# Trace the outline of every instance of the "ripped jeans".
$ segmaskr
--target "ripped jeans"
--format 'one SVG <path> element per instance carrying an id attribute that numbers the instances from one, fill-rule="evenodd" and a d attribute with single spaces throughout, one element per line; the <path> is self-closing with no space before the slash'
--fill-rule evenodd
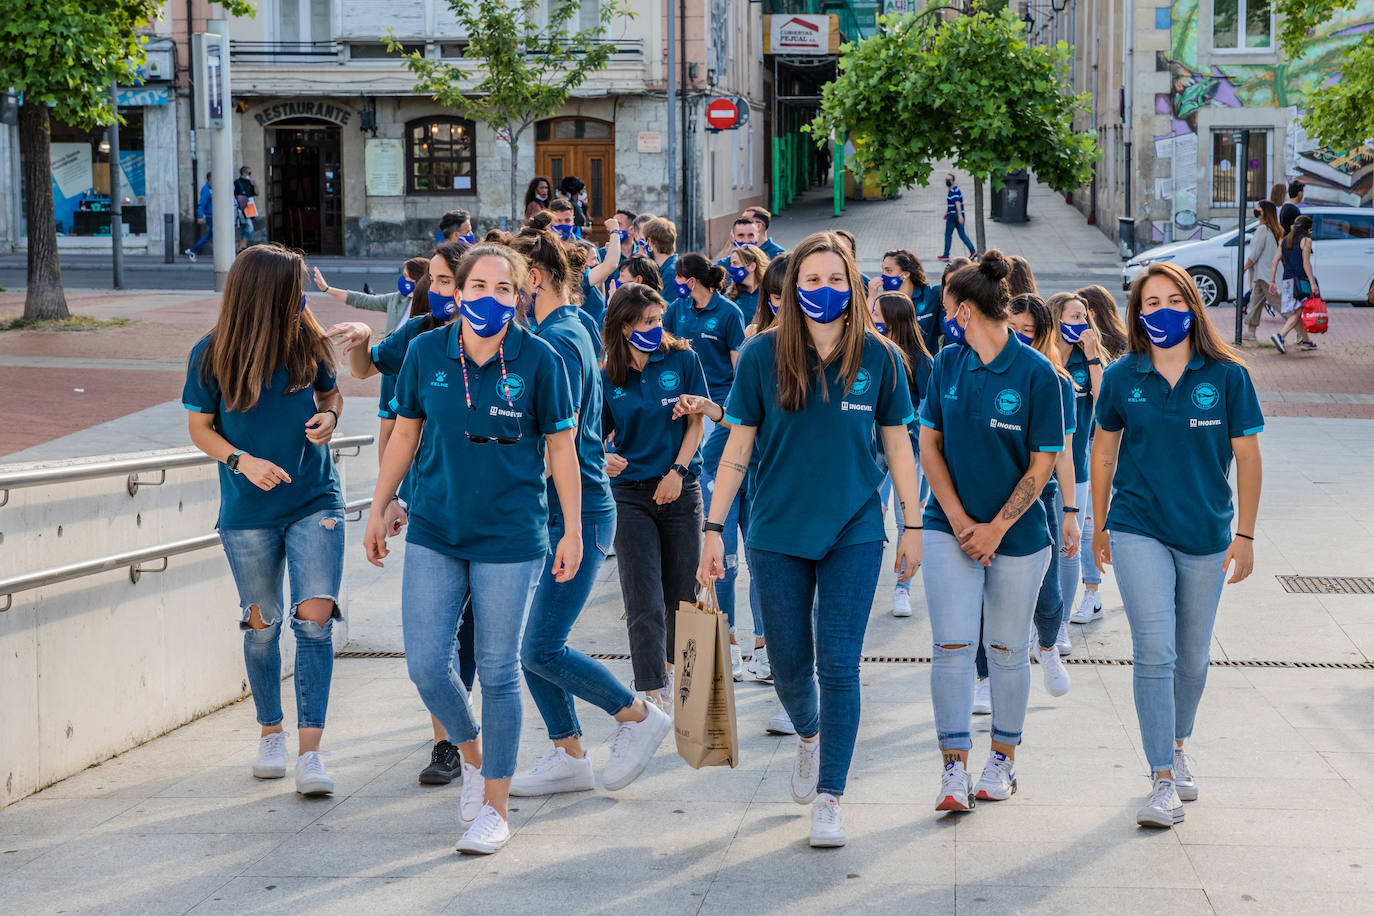
<path id="1" fill-rule="evenodd" d="M 294 676 L 299 728 L 324 728 L 333 666 L 332 620 L 342 618 L 336 601 L 341 584 L 345 542 L 343 510 L 327 509 L 307 516 L 284 527 L 221 530 L 220 537 L 239 594 L 246 670 L 260 725 L 269 727 L 281 724 L 281 662 L 279 644 L 283 611 L 283 575 L 289 572 L 292 613 L 289 618 L 296 641 Z M 331 618 L 322 625 L 295 617 L 295 608 L 310 598 L 325 598 L 335 603 Z M 265 627 L 257 630 L 249 624 L 251 608 L 256 606 Z"/>

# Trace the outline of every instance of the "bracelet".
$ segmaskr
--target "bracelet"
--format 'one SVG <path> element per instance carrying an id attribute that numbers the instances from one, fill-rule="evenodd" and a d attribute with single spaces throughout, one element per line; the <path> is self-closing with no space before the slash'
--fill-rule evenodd
<path id="1" fill-rule="evenodd" d="M 923 526 L 917 525 L 919 526 L 912 526 L 906 525 L 903 530 L 923 530 Z"/>
<path id="2" fill-rule="evenodd" d="M 714 532 L 723 534 L 725 527 L 723 523 L 715 523 L 708 520 L 703 522 L 702 532 Z"/>
<path id="3" fill-rule="evenodd" d="M 335 426 L 337 427 L 340 417 L 339 413 L 335 410 L 330 408 L 326 408 L 317 412 L 322 413 L 327 412 L 333 414 L 335 421 Z"/>
<path id="4" fill-rule="evenodd" d="M 1070 506 L 1064 506 L 1062 511 L 1066 514 L 1076 514 L 1080 511 L 1078 507 Z"/>
<path id="5" fill-rule="evenodd" d="M 1253 542 L 1256 539 L 1252 536 L 1236 532 L 1235 536 L 1248 540 Z"/>

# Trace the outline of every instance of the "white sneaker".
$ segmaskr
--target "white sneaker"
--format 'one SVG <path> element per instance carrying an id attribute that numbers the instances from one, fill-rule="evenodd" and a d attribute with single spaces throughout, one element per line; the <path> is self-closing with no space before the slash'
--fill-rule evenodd
<path id="1" fill-rule="evenodd" d="M 261 779 L 284 778 L 286 770 L 286 745 L 288 733 L 284 731 L 263 736 L 260 739 L 257 759 L 252 768 L 252 776 Z"/>
<path id="2" fill-rule="evenodd" d="M 462 761 L 462 784 L 459 802 L 459 822 L 465 829 L 472 826 L 482 811 L 485 799 L 485 782 L 480 769 Z"/>
<path id="3" fill-rule="evenodd" d="M 806 741 L 798 737 L 796 756 L 790 782 L 790 789 L 793 800 L 799 804 L 808 804 L 817 798 L 817 787 L 819 772 L 819 739 Z"/>
<path id="4" fill-rule="evenodd" d="M 660 705 L 660 709 L 670 716 L 673 716 L 676 705 L 676 697 L 674 691 L 674 674 L 670 670 L 666 675 L 665 685 L 662 690 L 662 695 L 664 702 Z"/>
<path id="5" fill-rule="evenodd" d="M 1058 697 L 1068 693 L 1071 685 L 1071 679 L 1061 659 L 1059 651 L 1055 648 L 1044 649 L 1037 647 L 1035 651 L 1042 670 L 1043 680 L 1045 689 L 1051 696 Z"/>
<path id="6" fill-rule="evenodd" d="M 545 754 L 528 773 L 518 774 L 512 779 L 510 790 L 512 796 L 526 797 L 591 790 L 595 788 L 594 770 L 589 757 L 573 758 L 563 747 L 555 747 Z"/>
<path id="7" fill-rule="evenodd" d="M 1182 801 L 1195 801 L 1198 797 L 1198 789 L 1187 758 L 1182 748 L 1176 746 L 1173 753 L 1173 760 L 1172 769 L 1176 793 Z"/>
<path id="8" fill-rule="evenodd" d="M 795 735 L 796 731 L 785 708 L 780 705 L 779 709 L 768 721 L 766 729 L 769 734 L 780 735 Z"/>
<path id="9" fill-rule="evenodd" d="M 975 790 L 976 799 L 987 801 L 997 801 L 1006 800 L 1017 791 L 1017 783 L 1015 773 L 1014 760 L 999 751 L 991 751 Z"/>
<path id="10" fill-rule="evenodd" d="M 197 256 L 194 252 L 189 249 L 187 249 L 182 252 L 188 259 L 191 263 L 195 263 L 197 260 Z"/>
<path id="11" fill-rule="evenodd" d="M 626 787 L 640 776 L 672 727 L 671 719 L 661 710 L 649 704 L 645 719 L 639 722 L 621 722 L 612 737 L 610 758 L 602 772 L 603 786 L 610 792 Z"/>
<path id="12" fill-rule="evenodd" d="M 990 715 L 992 708 L 991 703 L 990 682 L 988 678 L 977 678 L 975 684 L 972 713 L 976 715 Z"/>
<path id="13" fill-rule="evenodd" d="M 743 679 L 743 671 L 742 650 L 738 644 L 730 643 L 731 669 L 734 682 L 741 682 Z"/>
<path id="14" fill-rule="evenodd" d="M 892 598 L 893 603 L 892 612 L 892 616 L 899 618 L 911 617 L 913 612 L 910 603 L 909 590 L 905 589 L 894 588 Z"/>
<path id="15" fill-rule="evenodd" d="M 296 765 L 296 790 L 299 794 L 307 796 L 328 795 L 334 792 L 334 782 L 326 771 L 321 754 L 317 751 L 304 752 L 298 757 Z"/>
<path id="16" fill-rule="evenodd" d="M 499 851 L 510 840 L 510 833 L 507 821 L 493 807 L 484 804 L 481 808 L 479 814 L 460 840 L 456 848 L 459 853 L 486 855 Z"/>
<path id="17" fill-rule="evenodd" d="M 840 806 L 837 799 L 829 793 L 820 793 L 812 804 L 812 822 L 809 843 L 812 848 L 831 848 L 844 846 L 846 842 Z"/>
<path id="18" fill-rule="evenodd" d="M 1100 618 L 1103 614 L 1101 597 L 1099 592 L 1085 590 L 1078 606 L 1070 615 L 1070 622 L 1078 624 L 1086 624 Z"/>
<path id="19" fill-rule="evenodd" d="M 1142 826 L 1168 828 L 1184 820 L 1184 809 L 1173 781 L 1166 778 L 1157 778 L 1147 802 L 1137 811 L 1137 823 Z"/>
<path id="20" fill-rule="evenodd" d="M 936 808 L 937 811 L 969 811 L 975 807 L 975 799 L 971 780 L 962 763 L 956 760 L 950 760 L 944 766 Z"/>
<path id="21" fill-rule="evenodd" d="M 766 683 L 771 683 L 773 679 L 767 648 L 763 645 L 754 649 L 752 658 L 746 667 L 746 671 L 752 679 Z"/>
<path id="22" fill-rule="evenodd" d="M 1055 646 L 1060 654 L 1066 656 L 1072 654 L 1073 648 L 1072 642 L 1068 633 L 1066 622 L 1061 622 L 1056 639 Z"/>

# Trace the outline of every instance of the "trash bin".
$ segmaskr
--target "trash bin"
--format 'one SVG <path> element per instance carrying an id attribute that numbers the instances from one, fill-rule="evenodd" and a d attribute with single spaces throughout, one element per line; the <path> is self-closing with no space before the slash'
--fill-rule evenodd
<path id="1" fill-rule="evenodd" d="M 1135 219 L 1130 217 L 1118 217 L 1118 240 L 1120 255 L 1123 260 L 1128 260 L 1135 255 Z"/>
<path id="2" fill-rule="evenodd" d="M 1027 171 L 1019 170 L 1004 175 L 1004 185 L 993 195 L 992 212 L 993 218 L 1005 222 L 1025 222 L 1028 218 L 1027 207 L 1030 179 Z"/>

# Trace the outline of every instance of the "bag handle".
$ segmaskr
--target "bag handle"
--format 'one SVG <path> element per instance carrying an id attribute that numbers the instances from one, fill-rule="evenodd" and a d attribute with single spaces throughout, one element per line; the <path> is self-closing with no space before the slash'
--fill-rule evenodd
<path id="1" fill-rule="evenodd" d="M 697 602 L 705 611 L 713 613 L 722 613 L 718 601 L 718 597 L 714 580 L 708 585 L 698 589 Z"/>

